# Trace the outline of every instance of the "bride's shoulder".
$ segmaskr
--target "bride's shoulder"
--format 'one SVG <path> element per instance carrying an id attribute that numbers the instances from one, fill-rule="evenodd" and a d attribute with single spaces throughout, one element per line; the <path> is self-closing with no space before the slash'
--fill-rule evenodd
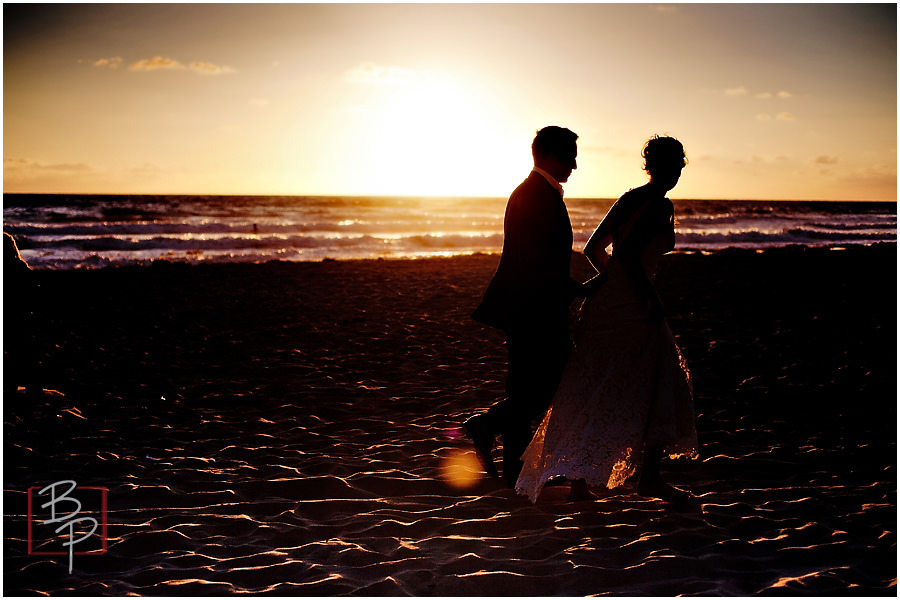
<path id="1" fill-rule="evenodd" d="M 626 203 L 630 201 L 634 198 L 641 195 L 643 186 L 636 188 L 631 188 L 620 197 L 617 202 L 622 203 Z"/>
<path id="2" fill-rule="evenodd" d="M 634 204 L 638 204 L 642 203 L 651 196 L 653 195 L 649 187 L 646 184 L 642 186 L 630 189 L 619 198 L 617 202 L 626 206 Z"/>
<path id="3" fill-rule="evenodd" d="M 633 188 L 624 193 L 616 202 L 614 206 L 620 214 L 629 214 L 639 207 L 642 206 L 647 198 L 646 190 L 643 187 Z"/>

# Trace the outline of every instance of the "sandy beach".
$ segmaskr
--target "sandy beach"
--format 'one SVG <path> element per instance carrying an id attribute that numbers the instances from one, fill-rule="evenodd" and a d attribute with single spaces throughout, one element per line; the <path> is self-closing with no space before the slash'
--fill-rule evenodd
<path id="1" fill-rule="evenodd" d="M 672 327 L 693 371 L 701 459 L 668 465 L 667 478 L 697 496 L 690 506 L 677 509 L 636 495 L 629 486 L 599 493 L 599 501 L 567 503 L 567 485 L 546 488 L 536 505 L 481 474 L 459 425 L 503 395 L 506 358 L 502 335 L 469 319 L 500 257 L 487 255 L 408 261 L 338 261 L 195 266 L 171 264 L 90 271 L 38 271 L 41 304 L 36 307 L 41 393 L 33 398 L 23 389 L 4 392 L 4 594 L 9 595 L 221 595 L 226 594 L 508 596 L 837 595 L 896 596 L 897 248 L 889 244 L 833 250 L 804 248 L 667 255 L 656 279 Z M 63 479 L 107 491 L 107 552 L 74 556 L 72 574 L 63 555 L 29 554 L 28 498 L 37 489 Z"/>

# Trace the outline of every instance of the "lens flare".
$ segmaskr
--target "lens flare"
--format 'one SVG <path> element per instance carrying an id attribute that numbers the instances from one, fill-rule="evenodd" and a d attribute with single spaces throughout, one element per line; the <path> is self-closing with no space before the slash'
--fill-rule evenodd
<path id="1" fill-rule="evenodd" d="M 462 490 L 470 488 L 475 485 L 480 477 L 481 469 L 477 459 L 473 452 L 464 450 L 454 450 L 447 454 L 442 460 L 440 471 L 440 478 L 450 486 L 456 489 Z"/>

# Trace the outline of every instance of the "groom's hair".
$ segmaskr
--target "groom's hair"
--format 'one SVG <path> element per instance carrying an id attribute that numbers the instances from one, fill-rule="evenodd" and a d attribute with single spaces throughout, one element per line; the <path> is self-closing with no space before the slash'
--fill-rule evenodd
<path id="1" fill-rule="evenodd" d="M 538 130 L 532 144 L 532 154 L 535 161 L 544 158 L 554 157 L 562 159 L 569 158 L 575 149 L 578 135 L 566 128 L 555 126 L 548 126 Z"/>

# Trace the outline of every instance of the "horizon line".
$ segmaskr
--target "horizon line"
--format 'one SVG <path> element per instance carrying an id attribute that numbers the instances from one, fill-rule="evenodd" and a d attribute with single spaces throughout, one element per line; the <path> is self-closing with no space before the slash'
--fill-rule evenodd
<path id="1" fill-rule="evenodd" d="M 374 194 L 370 195 L 360 194 L 290 194 L 268 193 L 136 193 L 102 192 L 98 193 L 84 192 L 9 192 L 3 191 L 3 196 L 111 196 L 156 197 L 191 196 L 216 197 L 284 197 L 307 198 L 343 198 L 390 199 L 468 199 L 507 200 L 507 196 L 465 194 L 461 195 L 415 194 Z M 673 202 L 707 201 L 714 202 L 864 202 L 897 203 L 897 199 L 889 200 L 861 199 L 820 199 L 776 198 L 732 198 L 694 197 L 692 198 L 672 198 Z M 615 201 L 618 197 L 588 196 L 566 196 L 565 201 L 594 200 Z"/>

